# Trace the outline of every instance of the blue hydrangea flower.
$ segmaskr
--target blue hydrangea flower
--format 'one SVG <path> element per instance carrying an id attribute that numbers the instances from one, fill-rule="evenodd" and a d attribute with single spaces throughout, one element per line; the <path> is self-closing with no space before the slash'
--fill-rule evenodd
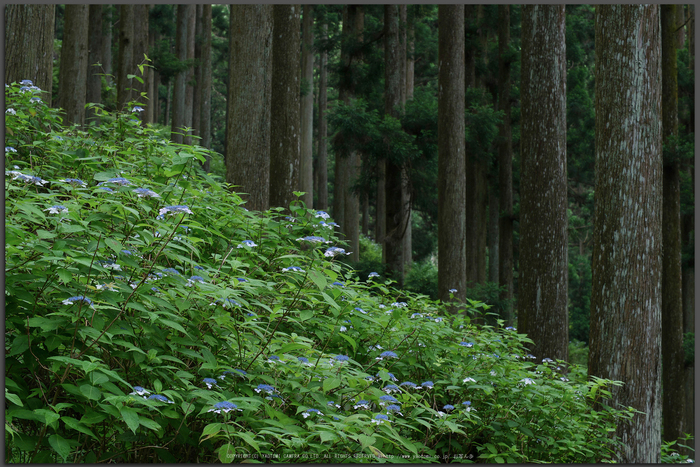
<path id="1" fill-rule="evenodd" d="M 334 358 L 335 360 L 340 362 L 344 362 L 349 360 L 349 357 L 346 355 L 336 355 Z"/>
<path id="2" fill-rule="evenodd" d="M 525 378 L 519 381 L 525 385 L 534 384 L 534 381 L 530 378 Z"/>
<path id="3" fill-rule="evenodd" d="M 131 182 L 127 179 L 123 177 L 118 177 L 114 178 L 111 178 L 103 182 L 98 183 L 98 186 L 100 186 L 107 183 L 111 183 L 123 186 L 127 186 L 131 184 Z"/>
<path id="4" fill-rule="evenodd" d="M 353 253 L 349 252 L 346 252 L 343 248 L 335 247 L 329 247 L 324 254 L 324 256 L 329 257 L 334 257 L 338 255 L 349 255 Z"/>
<path id="5" fill-rule="evenodd" d="M 457 289 L 449 289 L 449 291 L 448 292 L 452 294 L 456 293 L 457 291 Z"/>
<path id="6" fill-rule="evenodd" d="M 142 387 L 140 386 L 133 386 L 134 392 L 130 393 L 130 395 L 135 395 L 144 396 L 146 394 L 150 394 L 150 392 Z"/>
<path id="7" fill-rule="evenodd" d="M 277 391 L 276 390 L 273 386 L 265 384 L 259 384 L 257 388 L 253 390 L 258 393 L 265 392 L 269 394 L 273 394 Z"/>
<path id="8" fill-rule="evenodd" d="M 424 388 L 428 389 L 432 389 L 434 386 L 433 382 L 431 381 L 428 381 L 421 383 L 421 385 Z"/>
<path id="9" fill-rule="evenodd" d="M 20 85 L 27 86 L 31 86 L 33 85 L 33 81 L 32 80 L 24 79 L 19 82 Z"/>
<path id="10" fill-rule="evenodd" d="M 202 266 L 196 265 L 195 264 L 194 269 L 200 270 L 204 270 L 204 268 Z"/>
<path id="11" fill-rule="evenodd" d="M 217 382 L 215 379 L 211 378 L 204 378 L 203 381 L 207 386 L 208 389 L 210 389 L 214 386 L 217 386 Z"/>
<path id="12" fill-rule="evenodd" d="M 353 309 L 363 314 L 367 314 L 368 313 L 361 308 L 357 307 Z"/>
<path id="13" fill-rule="evenodd" d="M 530 359 L 536 359 L 536 357 L 535 356 L 531 354 L 527 354 L 526 357 Z"/>
<path id="14" fill-rule="evenodd" d="M 398 386 L 403 387 L 407 387 L 413 389 L 414 389 L 418 386 L 414 383 L 409 381 L 407 381 L 402 383 Z"/>
<path id="15" fill-rule="evenodd" d="M 192 214 L 192 212 L 188 206 L 184 205 L 175 205 L 173 206 L 167 206 L 160 209 L 159 214 L 160 216 L 164 216 L 165 214 L 174 215 L 180 213 Z"/>
<path id="16" fill-rule="evenodd" d="M 49 211 L 49 214 L 58 214 L 62 212 L 67 214 L 68 210 L 65 206 L 61 205 L 54 205 L 43 211 Z"/>
<path id="17" fill-rule="evenodd" d="M 552 359 L 548 358 L 544 358 L 542 361 L 542 363 L 553 363 L 554 361 Z"/>
<path id="18" fill-rule="evenodd" d="M 391 404 L 386 407 L 387 412 L 394 412 L 401 416 L 402 416 L 402 413 L 400 412 L 401 408 L 399 405 Z"/>
<path id="19" fill-rule="evenodd" d="M 157 293 L 161 291 L 156 287 L 152 287 L 151 289 L 152 291 Z"/>
<path id="20" fill-rule="evenodd" d="M 322 237 L 318 236 L 308 236 L 300 238 L 296 240 L 301 241 L 305 241 L 311 243 L 325 243 L 326 239 Z"/>
<path id="21" fill-rule="evenodd" d="M 254 241 L 250 240 L 243 240 L 237 247 L 237 248 L 252 247 L 250 248 L 258 246 Z"/>
<path id="22" fill-rule="evenodd" d="M 160 195 L 153 191 L 149 189 L 145 188 L 137 188 L 133 190 L 132 191 L 137 194 L 137 196 L 141 198 L 148 197 L 158 198 Z"/>
<path id="23" fill-rule="evenodd" d="M 242 411 L 242 409 L 239 409 L 236 404 L 227 401 L 223 401 L 215 404 L 212 408 L 206 412 L 210 412 L 221 413 L 222 411 L 225 413 L 236 410 L 238 411 Z"/>
<path id="24" fill-rule="evenodd" d="M 461 403 L 463 404 L 461 405 L 469 406 L 471 405 L 471 401 L 465 401 Z"/>
<path id="25" fill-rule="evenodd" d="M 340 326 L 339 331 L 340 332 L 345 332 L 347 331 L 347 327 L 345 326 Z"/>
<path id="26" fill-rule="evenodd" d="M 384 351 L 386 352 L 382 352 L 379 357 L 376 357 L 377 360 L 382 360 L 385 358 L 398 358 L 398 356 L 395 352 L 391 351 Z"/>
<path id="27" fill-rule="evenodd" d="M 329 219 L 330 217 L 328 213 L 324 211 L 317 211 L 316 215 L 315 213 L 315 218 Z"/>
<path id="28" fill-rule="evenodd" d="M 156 394 L 154 394 L 148 397 L 149 400 L 156 400 L 161 402 L 173 404 L 175 402 L 168 399 L 168 398 L 162 395 Z"/>
<path id="29" fill-rule="evenodd" d="M 472 382 L 476 383 L 476 380 L 472 379 L 474 378 L 468 377 L 464 379 L 463 382 L 464 383 Z"/>
<path id="30" fill-rule="evenodd" d="M 291 267 L 283 268 L 282 271 L 285 272 L 293 271 L 296 272 L 305 272 L 301 267 L 297 266 L 289 266 Z"/>
<path id="31" fill-rule="evenodd" d="M 200 276 L 194 275 L 189 278 L 187 283 L 184 285 L 189 286 L 193 286 L 195 283 L 200 282 L 198 283 L 203 283 L 205 282 L 203 278 Z"/>
<path id="32" fill-rule="evenodd" d="M 345 287 L 343 283 L 337 281 L 332 283 L 333 286 Z"/>
<path id="33" fill-rule="evenodd" d="M 274 363 L 279 362 L 281 361 L 279 357 L 275 355 L 272 355 L 268 357 L 267 361 L 270 363 Z"/>
<path id="34" fill-rule="evenodd" d="M 5 113 L 8 114 L 12 115 L 16 115 L 16 111 L 14 109 L 10 108 L 8 108 Z"/>
<path id="35" fill-rule="evenodd" d="M 333 401 L 328 401 L 326 406 L 333 407 L 340 409 L 341 407 L 341 406 L 337 404 Z"/>
<path id="36" fill-rule="evenodd" d="M 383 414 L 376 414 L 374 418 L 371 420 L 372 422 L 377 424 L 378 425 L 385 422 L 390 422 L 387 415 Z"/>
<path id="37" fill-rule="evenodd" d="M 30 97 L 30 102 L 34 103 L 35 102 L 42 102 L 41 98 L 37 97 L 32 97 L 31 99 Z"/>
<path id="38" fill-rule="evenodd" d="M 85 182 L 79 179 L 68 178 L 66 179 L 62 179 L 59 181 L 64 182 L 70 184 L 75 187 L 77 186 L 79 187 L 86 186 Z"/>
<path id="39" fill-rule="evenodd" d="M 368 274 L 368 280 L 369 278 L 380 277 L 380 275 L 376 272 L 370 272 L 369 276 Z"/>
<path id="40" fill-rule="evenodd" d="M 304 365 L 311 366 L 311 364 L 308 359 L 309 358 L 303 357 L 298 357 L 297 359 L 300 363 Z"/>
<path id="41" fill-rule="evenodd" d="M 393 392 L 401 392 L 399 388 L 399 387 L 394 384 L 390 384 L 386 386 L 382 389 L 388 394 L 390 394 Z"/>
<path id="42" fill-rule="evenodd" d="M 369 410 L 370 408 L 370 402 L 367 400 L 363 400 L 365 399 L 361 400 L 358 403 L 352 407 L 355 409 L 359 409 L 358 408 Z"/>
<path id="43" fill-rule="evenodd" d="M 443 407 L 443 410 L 448 411 L 454 410 L 454 406 L 449 404 L 448 404 Z"/>
<path id="44" fill-rule="evenodd" d="M 473 347 L 474 344 L 471 342 L 465 342 L 464 341 L 462 342 L 458 345 L 470 348 Z"/>
<path id="45" fill-rule="evenodd" d="M 135 106 L 132 108 L 132 112 L 142 112 L 145 110 L 141 107 L 139 106 Z"/>
<path id="46" fill-rule="evenodd" d="M 164 268 L 162 271 L 163 273 L 168 274 L 176 275 L 180 275 L 180 274 L 176 269 L 172 268 Z"/>
<path id="47" fill-rule="evenodd" d="M 15 148 L 10 146 L 6 146 L 5 149 L 5 153 L 15 153 L 18 151 Z"/>
<path id="48" fill-rule="evenodd" d="M 388 377 L 390 380 L 395 382 L 399 380 L 391 373 L 387 373 Z M 378 378 L 380 378 L 380 374 L 378 372 L 376 376 Z"/>
<path id="49" fill-rule="evenodd" d="M 399 402 L 397 399 L 392 396 L 387 394 L 388 395 L 384 395 L 379 398 L 380 402 L 379 404 L 383 406 L 390 403 L 391 404 L 398 404 Z"/>
<path id="50" fill-rule="evenodd" d="M 75 302 L 82 301 L 87 304 L 91 306 L 93 306 L 92 301 L 88 298 L 82 295 L 78 295 L 80 296 L 74 296 L 64 300 L 61 302 L 65 305 L 71 305 Z"/>
<path id="51" fill-rule="evenodd" d="M 314 414 L 322 416 L 324 415 L 320 410 L 313 408 L 309 408 L 311 409 L 308 409 L 302 413 L 303 417 L 306 418 L 310 416 L 312 414 Z"/>
<path id="52" fill-rule="evenodd" d="M 102 190 L 109 193 L 113 193 L 115 191 L 108 187 L 98 187 L 98 189 Z"/>
<path id="53" fill-rule="evenodd" d="M 517 331 L 516 330 L 516 328 L 512 326 L 508 326 L 504 329 L 509 330 Z"/>
<path id="54" fill-rule="evenodd" d="M 399 307 L 399 308 L 403 307 L 407 307 L 408 306 L 406 302 L 395 302 L 390 305 L 390 306 L 395 307 Z"/>

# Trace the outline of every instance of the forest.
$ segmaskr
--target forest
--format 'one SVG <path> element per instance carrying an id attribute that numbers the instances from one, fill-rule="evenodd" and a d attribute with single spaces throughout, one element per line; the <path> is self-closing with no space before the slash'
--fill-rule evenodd
<path id="1" fill-rule="evenodd" d="M 5 461 L 9 463 L 197 462 L 312 463 L 694 463 L 694 222 L 694 5 L 324 5 L 14 4 L 5 6 Z"/>

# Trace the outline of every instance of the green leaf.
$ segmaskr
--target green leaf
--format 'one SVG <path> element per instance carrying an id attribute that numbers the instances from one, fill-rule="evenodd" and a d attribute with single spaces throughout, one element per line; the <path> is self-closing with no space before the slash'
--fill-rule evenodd
<path id="1" fill-rule="evenodd" d="M 324 290 L 327 284 L 327 280 L 326 280 L 325 276 L 318 271 L 314 270 L 310 270 L 308 276 L 316 285 L 319 289 L 320 290 Z"/>
<path id="2" fill-rule="evenodd" d="M 241 438 L 258 452 L 260 452 L 260 449 L 258 444 L 253 438 L 251 435 L 245 432 L 238 432 L 234 434 L 236 435 L 236 436 Z"/>
<path id="3" fill-rule="evenodd" d="M 18 406 L 23 407 L 23 404 L 20 398 L 16 395 L 8 392 L 6 387 L 5 392 L 5 397 L 11 402 Z"/>
<path id="4" fill-rule="evenodd" d="M 105 240 L 105 244 L 111 249 L 117 253 L 120 253 L 123 249 L 121 243 L 111 238 L 106 238 Z"/>
<path id="5" fill-rule="evenodd" d="M 65 269 L 59 269 L 57 273 L 60 279 L 64 284 L 68 284 L 72 279 L 72 273 L 69 271 Z"/>
<path id="6" fill-rule="evenodd" d="M 235 459 L 235 447 L 231 444 L 224 444 L 219 448 L 218 453 L 219 460 L 223 463 L 232 463 Z"/>
<path id="7" fill-rule="evenodd" d="M 139 417 L 138 413 L 133 409 L 129 407 L 122 407 L 119 411 L 127 425 L 132 431 L 135 435 L 140 424 Z"/>
<path id="8" fill-rule="evenodd" d="M 60 415 L 51 410 L 45 409 L 36 409 L 33 411 L 41 420 L 42 418 L 46 425 L 50 425 L 54 422 L 60 419 Z"/>
<path id="9" fill-rule="evenodd" d="M 358 441 L 359 441 L 363 448 L 366 447 L 373 445 L 377 440 L 377 438 L 373 436 L 369 436 L 362 434 L 361 433 L 358 437 Z"/>
<path id="10" fill-rule="evenodd" d="M 97 388 L 93 386 L 88 384 L 80 385 L 80 391 L 83 395 L 89 399 L 94 400 L 99 400 L 101 396 L 101 391 Z"/>
<path id="11" fill-rule="evenodd" d="M 330 391 L 330 390 L 340 386 L 341 382 L 338 378 L 334 378 L 330 377 L 332 378 L 328 378 L 323 381 L 323 391 L 326 392 Z"/>
<path id="12" fill-rule="evenodd" d="M 220 432 L 224 424 L 218 423 L 212 423 L 206 426 L 205 426 L 200 437 L 201 437 L 200 443 L 205 440 L 210 438 Z"/>
<path id="13" fill-rule="evenodd" d="M 66 416 L 60 417 L 64 424 L 70 428 L 97 439 L 94 433 L 82 423 L 74 418 Z"/>
<path id="14" fill-rule="evenodd" d="M 145 417 L 139 417 L 139 421 L 140 425 L 144 426 L 147 428 L 157 432 L 161 430 L 162 428 L 160 424 L 155 421 Z"/>
<path id="15" fill-rule="evenodd" d="M 54 450 L 62 457 L 64 461 L 67 459 L 70 454 L 71 450 L 70 446 L 67 440 L 57 434 L 49 436 L 49 443 Z"/>
<path id="16" fill-rule="evenodd" d="M 492 444 L 488 443 L 483 446 L 485 447 L 493 454 L 497 454 L 497 450 L 495 446 Z"/>

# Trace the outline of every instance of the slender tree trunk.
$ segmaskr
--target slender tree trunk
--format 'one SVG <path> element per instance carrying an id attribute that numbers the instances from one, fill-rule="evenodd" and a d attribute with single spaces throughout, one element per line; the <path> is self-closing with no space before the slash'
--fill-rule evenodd
<path id="1" fill-rule="evenodd" d="M 300 148 L 300 65 L 299 61 L 300 39 L 300 5 L 273 5 L 273 11 L 272 82 L 271 118 L 270 171 L 270 205 L 274 207 L 279 206 L 288 210 L 290 203 L 296 199 L 292 192 L 299 190 Z"/>
<path id="2" fill-rule="evenodd" d="M 568 244 L 566 134 L 565 10 L 563 5 L 523 5 L 522 10 L 522 44 L 521 193 L 520 238 L 521 246 L 518 306 L 519 331 L 527 334 L 534 342 L 530 350 L 539 359 L 546 358 L 568 360 Z"/>
<path id="3" fill-rule="evenodd" d="M 407 26 L 407 46 L 406 69 L 406 100 L 410 100 L 413 98 L 414 88 L 414 79 L 415 59 L 414 55 L 415 51 L 415 18 L 409 11 Z"/>
<path id="4" fill-rule="evenodd" d="M 438 90 L 438 284 L 438 298 L 446 302 L 450 300 L 450 290 L 455 289 L 454 296 L 464 303 L 467 283 L 464 264 L 466 260 L 465 211 L 466 196 L 465 187 L 461 182 L 465 177 L 465 146 L 464 95 L 465 89 L 464 68 L 464 5 L 439 5 L 438 10 Z"/>
<path id="5" fill-rule="evenodd" d="M 201 135 L 200 146 L 211 149 L 211 104 L 212 82 L 212 61 L 211 57 L 212 43 L 212 4 L 204 4 L 202 12 L 202 38 L 203 36 L 201 55 L 201 82 L 198 86 L 202 89 L 200 104 L 200 122 L 201 126 L 200 135 Z M 210 160 L 211 156 L 207 154 L 204 169 L 208 173 L 210 169 Z"/>
<path id="6" fill-rule="evenodd" d="M 103 71 L 106 76 L 108 83 L 114 83 L 113 77 L 110 76 L 113 69 L 112 64 L 113 18 L 113 12 L 115 8 L 115 5 L 102 5 L 103 17 L 103 31 L 104 35 L 103 40 L 103 49 L 102 53 L 103 67 Z"/>
<path id="7" fill-rule="evenodd" d="M 680 178 L 679 160 L 665 160 L 663 165 L 662 266 L 662 321 L 663 423 L 663 441 L 675 441 L 681 436 L 683 416 L 685 409 L 684 384 L 683 321 L 681 261 Z M 663 138 L 668 143 L 668 139 L 678 135 L 678 98 L 676 44 L 676 5 L 661 5 L 662 63 L 662 118 Z"/>
<path id="8" fill-rule="evenodd" d="M 183 127 L 187 126 L 186 114 L 186 91 L 187 71 L 180 71 L 175 76 L 175 82 L 173 87 L 172 106 L 171 140 L 176 143 L 183 143 Z M 183 61 L 187 60 L 187 41 L 189 37 L 188 31 L 190 11 L 194 8 L 194 5 L 188 4 L 178 4 L 177 9 L 176 32 L 175 54 L 178 60 Z"/>
<path id="9" fill-rule="evenodd" d="M 154 68 L 148 67 L 147 70 L 148 95 L 149 99 L 144 116 L 144 123 L 156 123 L 158 114 L 159 102 L 157 78 L 157 74 Z M 156 36 L 155 31 L 149 29 L 148 38 L 148 50 L 150 51 L 155 45 L 155 38 Z M 149 5 L 149 9 L 153 7 L 153 5 Z"/>
<path id="10" fill-rule="evenodd" d="M 498 147 L 499 187 L 500 214 L 499 219 L 499 254 L 498 258 L 499 270 L 498 278 L 500 286 L 505 286 L 505 290 L 501 295 L 501 299 L 511 301 L 513 297 L 513 197 L 512 174 L 512 143 L 510 89 L 510 58 L 506 56 L 510 43 L 510 5 L 499 5 L 499 69 L 498 84 L 499 88 L 498 109 L 504 113 L 503 121 L 499 128 L 499 136 L 500 142 Z M 514 321 L 512 305 L 508 305 L 505 318 L 508 325 L 512 326 Z"/>
<path id="11" fill-rule="evenodd" d="M 302 61 L 301 65 L 303 88 L 303 92 L 307 92 L 301 98 L 301 144 L 300 179 L 301 183 L 300 190 L 307 193 L 301 197 L 307 208 L 313 208 L 313 102 L 314 97 L 313 90 L 314 38 L 313 33 L 314 22 L 313 15 L 313 5 L 308 4 L 303 6 L 303 33 L 301 57 Z"/>
<path id="12" fill-rule="evenodd" d="M 135 70 L 132 69 L 133 61 L 134 33 L 134 4 L 120 5 L 119 16 L 119 46 L 118 59 L 117 82 L 117 106 L 118 110 L 122 111 L 126 110 L 126 105 L 132 98 L 132 80 L 127 77 L 128 74 L 135 74 Z"/>
<path id="13" fill-rule="evenodd" d="M 187 69 L 185 83 L 185 102 L 184 125 L 189 128 L 193 128 L 194 100 L 194 87 L 193 83 L 195 79 L 195 74 L 194 67 L 192 65 Z M 194 60 L 195 56 L 195 37 L 196 15 L 196 5 L 192 5 L 188 11 L 187 22 L 188 20 L 187 33 L 187 60 Z M 192 145 L 192 130 L 190 129 L 186 134 L 183 139 L 184 144 Z"/>
<path id="14" fill-rule="evenodd" d="M 320 54 L 319 101 L 318 122 L 318 156 L 317 160 L 318 182 L 317 186 L 318 192 L 318 210 L 328 210 L 328 191 L 327 138 L 327 121 L 326 117 L 327 105 L 327 53 L 324 49 Z M 324 43 L 327 38 L 327 33 L 328 27 L 327 22 L 322 25 L 323 33 L 321 38 Z"/>
<path id="15" fill-rule="evenodd" d="M 675 20 L 675 26 L 677 29 L 677 39 L 676 46 L 679 50 L 684 48 L 685 44 L 685 29 L 683 26 L 685 22 L 685 16 L 684 7 L 683 3 L 675 6 L 676 17 Z"/>
<path id="16" fill-rule="evenodd" d="M 272 40 L 273 30 L 272 5 L 241 5 L 230 5 L 230 34 L 229 83 L 228 88 L 226 126 L 226 181 L 240 187 L 248 209 L 262 211 L 269 209 L 271 96 L 272 60 Z"/>
<path id="17" fill-rule="evenodd" d="M 658 463 L 660 459 L 661 425 L 661 337 L 662 159 L 661 108 L 661 37 L 658 5 L 597 5 L 595 13 L 595 42 L 596 178 L 592 277 L 589 376 L 624 381 L 624 386 L 610 388 L 613 407 L 630 406 L 645 413 L 635 415 L 631 422 L 618 424 L 616 434 L 625 445 L 617 462 L 624 463 Z"/>
<path id="18" fill-rule="evenodd" d="M 367 192 L 363 192 L 362 195 L 361 212 L 362 210 L 362 226 L 361 230 L 363 235 L 366 237 L 369 235 L 369 196 Z"/>
<path id="19" fill-rule="evenodd" d="M 101 103 L 101 81 L 102 65 L 98 66 L 102 61 L 102 53 L 103 49 L 102 44 L 103 35 L 102 16 L 102 5 L 89 5 L 88 48 L 88 67 L 86 101 L 89 103 Z M 96 124 L 99 124 L 99 120 L 94 111 L 90 110 L 87 115 L 87 122 L 94 120 Z"/>
<path id="20" fill-rule="evenodd" d="M 55 18 L 55 5 L 15 4 L 7 4 L 5 10 L 5 83 L 19 82 L 26 79 L 31 80 L 34 85 L 47 92 L 41 94 L 41 98 L 49 108 L 52 104 L 53 66 L 53 42 Z"/>
<path id="21" fill-rule="evenodd" d="M 170 122 L 170 118 L 172 102 L 172 91 L 173 83 L 172 78 L 168 83 L 166 94 L 166 105 L 165 112 L 164 125 L 166 125 Z"/>
<path id="22" fill-rule="evenodd" d="M 498 227 L 499 221 L 499 200 L 497 187 L 489 187 L 488 226 L 487 238 L 488 240 L 488 282 L 499 284 L 499 231 Z"/>
<path id="23" fill-rule="evenodd" d="M 195 60 L 194 75 L 195 84 L 193 91 L 192 127 L 193 129 L 192 134 L 195 136 L 201 136 L 200 132 L 201 126 L 201 95 L 203 90 L 201 86 L 202 77 L 201 54 L 201 43 L 203 39 L 202 34 L 202 17 L 203 5 L 199 4 L 195 6 L 195 29 L 194 56 Z M 196 138 L 193 143 L 199 144 L 201 140 Z"/>
<path id="24" fill-rule="evenodd" d="M 85 122 L 85 109 L 87 89 L 88 55 L 88 29 L 89 5 L 78 5 L 68 4 L 65 10 L 64 37 L 61 52 L 61 65 L 59 71 L 59 83 L 58 104 L 64 111 L 64 125 L 76 124 L 83 126 Z"/>
<path id="25" fill-rule="evenodd" d="M 472 88 L 476 86 L 476 58 L 477 34 L 476 11 L 477 7 L 472 4 L 466 4 L 464 13 L 465 29 L 465 88 Z"/>

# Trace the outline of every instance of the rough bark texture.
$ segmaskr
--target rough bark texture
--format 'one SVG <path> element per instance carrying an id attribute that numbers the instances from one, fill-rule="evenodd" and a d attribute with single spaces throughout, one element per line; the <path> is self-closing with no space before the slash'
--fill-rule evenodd
<path id="1" fill-rule="evenodd" d="M 476 13 L 476 6 L 472 4 L 466 4 L 464 13 L 465 29 L 465 88 L 474 87 L 476 82 L 475 71 L 476 66 L 475 39 L 477 26 L 475 21 Z"/>
<path id="2" fill-rule="evenodd" d="M 510 5 L 499 5 L 498 9 L 499 19 L 499 67 L 498 86 L 499 90 L 498 109 L 504 113 L 503 121 L 499 128 L 498 162 L 499 180 L 499 194 L 500 210 L 499 225 L 498 272 L 499 285 L 504 286 L 505 290 L 500 297 L 504 300 L 512 300 L 513 296 L 513 196 L 512 173 L 512 133 L 511 129 L 510 76 L 510 58 L 506 56 L 510 42 Z M 507 307 L 505 319 L 508 325 L 512 326 L 514 321 L 512 305 Z"/>
<path id="3" fill-rule="evenodd" d="M 5 83 L 19 82 L 26 79 L 31 80 L 34 85 L 47 92 L 41 94 L 41 98 L 48 106 L 52 106 L 53 60 L 53 43 L 55 16 L 55 5 L 13 4 L 7 4 L 5 10 Z"/>
<path id="4" fill-rule="evenodd" d="M 414 79 L 415 59 L 414 55 L 415 51 L 415 19 L 409 11 L 407 29 L 407 46 L 406 69 L 406 100 L 410 100 L 413 98 L 414 90 Z"/>
<path id="5" fill-rule="evenodd" d="M 619 454 L 621 463 L 656 463 L 660 462 L 661 422 L 661 264 L 662 228 L 661 40 L 658 5 L 597 5 L 595 14 L 596 58 L 595 65 L 596 163 L 594 230 L 592 278 L 589 376 L 625 381 L 624 387 L 610 387 L 613 407 L 631 406 L 645 413 L 636 415 L 631 422 L 618 425 L 617 434 L 626 447 Z"/>
<path id="6" fill-rule="evenodd" d="M 102 61 L 102 54 L 103 50 L 102 43 L 103 37 L 102 14 L 102 5 L 89 5 L 89 11 L 88 42 L 88 67 L 87 82 L 86 101 L 89 103 L 101 103 L 101 74 L 103 73 L 102 66 L 98 66 Z M 88 122 L 97 118 L 94 111 L 89 110 L 87 116 Z"/>
<path id="7" fill-rule="evenodd" d="M 202 89 L 201 85 L 202 77 L 201 54 L 202 44 L 202 17 L 203 5 L 199 4 L 195 6 L 195 28 L 194 55 L 195 59 L 194 76 L 195 84 L 193 96 L 192 123 L 192 134 L 196 136 L 200 136 L 201 120 L 201 97 Z M 195 143 L 198 144 L 200 140 L 194 139 Z"/>
<path id="8" fill-rule="evenodd" d="M 212 82 L 212 61 L 211 57 L 212 45 L 212 7 L 210 3 L 203 6 L 201 22 L 202 26 L 201 65 L 201 82 L 199 86 L 201 89 L 200 110 L 200 122 L 201 128 L 200 133 L 201 139 L 199 143 L 202 147 L 211 148 L 211 104 Z M 204 167 L 205 171 L 209 171 L 210 157 L 208 154 Z"/>
<path id="9" fill-rule="evenodd" d="M 117 108 L 121 111 L 125 110 L 126 105 L 132 97 L 132 79 L 127 78 L 127 74 L 135 74 L 135 70 L 132 68 L 133 62 L 134 32 L 134 4 L 120 5 L 119 14 L 119 45 L 117 69 Z"/>
<path id="10" fill-rule="evenodd" d="M 182 128 L 186 126 L 186 120 L 185 116 L 186 78 L 187 74 L 184 70 L 179 72 L 175 75 L 171 107 L 172 115 L 171 136 L 171 140 L 176 143 L 183 143 L 183 132 Z M 178 60 L 183 61 L 187 59 L 188 21 L 190 11 L 195 6 L 190 4 L 178 4 L 177 9 L 175 50 L 175 54 Z"/>
<path id="11" fill-rule="evenodd" d="M 149 67 L 147 72 L 148 80 L 147 79 L 149 100 L 146 107 L 143 121 L 146 123 L 154 123 L 158 121 L 159 107 L 160 103 L 159 102 L 158 87 L 159 78 L 157 73 L 154 68 Z M 155 47 L 156 41 L 156 31 L 154 31 L 149 29 L 148 38 L 148 49 L 151 50 Z"/>
<path id="12" fill-rule="evenodd" d="M 499 284 L 499 231 L 498 227 L 499 221 L 499 205 L 498 188 L 489 185 L 488 198 L 489 203 L 488 210 L 488 226 L 487 237 L 488 259 L 488 274 L 487 278 L 488 282 Z"/>
<path id="13" fill-rule="evenodd" d="M 385 229 L 384 250 L 385 262 L 394 279 L 402 286 L 404 277 L 403 242 L 407 219 L 403 205 L 402 188 L 402 167 L 391 160 L 386 160 L 385 171 Z M 399 119 L 401 99 L 401 76 L 404 72 L 401 68 L 402 62 L 399 57 L 400 42 L 399 29 L 399 10 L 398 5 L 384 5 L 385 85 L 385 114 Z"/>
<path id="14" fill-rule="evenodd" d="M 402 243 L 402 254 L 404 265 L 404 270 L 407 272 L 412 262 L 412 238 L 411 215 L 412 202 L 410 172 L 407 166 L 402 169 L 401 190 L 401 201 L 405 225 Z M 407 21 L 408 17 L 407 12 L 407 5 L 403 4 L 399 6 L 399 66 L 401 71 L 400 84 L 400 97 L 401 107 L 405 108 L 408 93 L 407 84 L 408 80 L 407 75 L 407 58 L 408 46 Z"/>
<path id="15" fill-rule="evenodd" d="M 292 192 L 299 190 L 300 128 L 300 65 L 299 61 L 300 39 L 300 5 L 273 5 L 272 87 L 271 116 L 270 171 L 270 205 L 283 207 L 286 211 L 296 198 Z"/>
<path id="16" fill-rule="evenodd" d="M 534 341 L 530 351 L 539 359 L 546 358 L 568 360 L 568 271 L 566 125 L 565 12 L 563 5 L 524 5 L 522 9 L 522 79 L 521 180 L 520 267 L 518 305 L 518 329 Z"/>
<path id="17" fill-rule="evenodd" d="M 61 63 L 59 71 L 59 81 L 58 106 L 64 109 L 64 124 L 78 124 L 82 126 L 85 122 L 85 109 L 87 86 L 88 56 L 88 27 L 89 9 L 88 5 L 72 5 L 66 5 L 64 21 L 64 37 L 61 52 Z"/>
<path id="18" fill-rule="evenodd" d="M 458 289 L 454 295 L 456 299 L 463 302 L 466 296 L 466 270 L 463 265 L 466 260 L 465 213 L 466 192 L 463 181 L 465 176 L 465 160 L 464 81 L 464 5 L 439 5 L 438 14 L 438 181 L 438 298 L 444 301 L 450 301 L 450 289 Z"/>
<path id="19" fill-rule="evenodd" d="M 102 54 L 103 60 L 103 68 L 104 72 L 107 77 L 108 82 L 113 82 L 113 77 L 108 76 L 112 74 L 112 44 L 113 36 L 112 32 L 113 28 L 113 24 L 112 17 L 115 6 L 113 5 L 102 5 L 103 11 L 103 31 L 104 35 L 103 42 L 103 50 Z"/>
<path id="20" fill-rule="evenodd" d="M 301 140 L 300 145 L 301 149 L 300 172 L 301 183 L 300 190 L 307 193 L 301 197 L 307 208 L 313 208 L 313 101 L 314 97 L 313 90 L 313 73 L 314 55 L 313 51 L 314 41 L 313 29 L 314 25 L 313 14 L 313 5 L 306 4 L 303 8 L 303 17 L 302 60 L 301 68 L 302 72 L 302 79 L 305 84 L 306 94 L 301 97 Z"/>
<path id="21" fill-rule="evenodd" d="M 682 435 L 682 425 L 685 408 L 684 385 L 683 320 L 682 297 L 681 255 L 680 183 L 679 160 L 665 160 L 663 167 L 663 186 L 662 243 L 663 247 L 662 266 L 662 311 L 663 433 L 663 441 L 675 441 Z M 662 131 L 664 140 L 678 135 L 678 91 L 676 45 L 676 5 L 661 5 L 662 61 Z"/>
<path id="22" fill-rule="evenodd" d="M 319 210 L 328 210 L 328 165 L 327 160 L 328 156 L 327 145 L 327 120 L 326 116 L 327 106 L 327 51 L 321 51 L 320 56 L 318 114 L 318 149 L 317 162 L 318 182 L 317 186 L 318 206 Z M 321 37 L 322 41 L 326 41 L 328 26 L 325 22 L 322 28 L 323 33 Z"/>
<path id="23" fill-rule="evenodd" d="M 227 137 L 225 158 L 227 171 L 226 178 L 227 182 L 238 186 L 247 202 L 246 207 L 251 210 L 263 211 L 269 208 L 271 92 L 272 62 L 272 5 L 241 5 L 230 6 L 230 54 L 227 117 Z"/>
<path id="24" fill-rule="evenodd" d="M 184 126 L 191 128 L 185 135 L 183 139 L 184 143 L 190 145 L 193 141 L 192 136 L 193 132 L 194 100 L 194 89 L 195 73 L 194 66 L 187 68 L 185 79 L 185 103 Z M 188 20 L 187 31 L 187 52 L 186 59 L 193 61 L 195 58 L 195 41 L 196 19 L 196 5 L 193 4 L 188 11 L 187 22 Z"/>

